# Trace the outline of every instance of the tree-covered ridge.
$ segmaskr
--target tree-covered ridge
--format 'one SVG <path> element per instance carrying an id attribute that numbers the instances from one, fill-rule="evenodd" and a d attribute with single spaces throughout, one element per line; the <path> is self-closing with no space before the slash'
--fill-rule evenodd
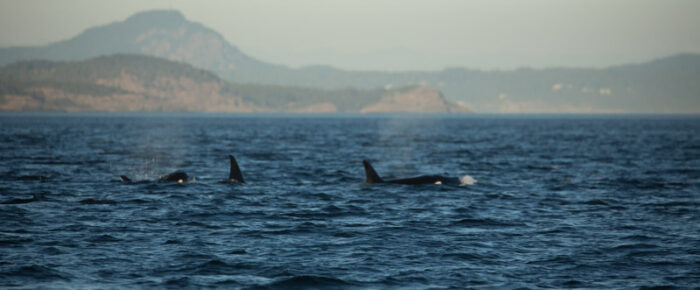
<path id="1" fill-rule="evenodd" d="M 100 79 L 106 79 L 117 78 L 125 71 L 147 83 L 151 82 L 160 77 L 188 78 L 198 82 L 220 82 L 219 77 L 208 71 L 195 68 L 188 64 L 175 62 L 155 57 L 135 54 L 119 54 L 108 56 L 102 56 L 88 60 L 73 62 L 56 62 L 41 60 L 17 62 L 3 67 L 0 71 L 0 79 L 11 81 L 29 80 L 36 81 L 71 82 L 90 82 Z"/>

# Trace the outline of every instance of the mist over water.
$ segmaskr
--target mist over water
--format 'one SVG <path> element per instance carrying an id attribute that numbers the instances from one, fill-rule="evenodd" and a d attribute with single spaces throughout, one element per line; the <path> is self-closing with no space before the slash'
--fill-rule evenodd
<path id="1" fill-rule="evenodd" d="M 0 114 L 0 287 L 135 288 L 171 287 L 176 288 L 426 288 L 461 287 L 594 288 L 672 286 L 687 288 L 700 286 L 700 202 L 700 119 L 696 116 L 550 116 L 334 116 L 236 116 L 185 114 L 124 115 Z M 364 184 L 363 158 L 370 160 L 384 179 L 436 174 L 459 178 L 467 175 L 478 181 L 469 186 Z M 228 175 L 228 153 L 236 156 L 247 184 L 239 185 L 217 183 Z M 156 183 L 151 180 L 179 169 L 196 179 L 185 183 Z M 118 181 L 121 174 L 132 177 L 134 184 Z"/>

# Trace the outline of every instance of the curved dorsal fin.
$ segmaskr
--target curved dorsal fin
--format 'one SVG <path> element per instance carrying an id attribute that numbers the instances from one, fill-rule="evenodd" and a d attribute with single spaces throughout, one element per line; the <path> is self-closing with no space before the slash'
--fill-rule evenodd
<path id="1" fill-rule="evenodd" d="M 368 160 L 363 160 L 363 164 L 365 169 L 366 177 L 366 183 L 382 183 L 383 181 L 376 172 Z"/>
<path id="2" fill-rule="evenodd" d="M 235 180 L 241 183 L 245 183 L 242 174 L 235 158 L 231 155 L 229 155 L 230 163 L 230 167 L 229 180 Z"/>

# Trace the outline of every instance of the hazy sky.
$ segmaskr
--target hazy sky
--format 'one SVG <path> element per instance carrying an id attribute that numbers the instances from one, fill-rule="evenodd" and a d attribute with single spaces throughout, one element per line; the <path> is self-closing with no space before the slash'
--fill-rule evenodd
<path id="1" fill-rule="evenodd" d="M 0 47 L 44 44 L 73 37 L 89 27 L 120 21 L 139 11 L 157 9 L 178 9 L 191 21 L 199 22 L 219 32 L 230 42 L 252 56 L 265 61 L 293 66 L 324 64 L 350 69 L 404 70 L 408 69 L 431 70 L 447 67 L 463 67 L 489 69 L 510 69 L 523 66 L 539 67 L 576 66 L 598 67 L 631 62 L 640 62 L 681 52 L 700 52 L 700 1 L 593 0 L 481 1 L 435 0 L 428 1 L 400 0 L 297 1 L 289 0 L 230 1 L 222 0 L 202 0 L 198 1 L 168 0 L 145 1 L 141 0 L 100 1 L 88 0 L 0 0 Z"/>

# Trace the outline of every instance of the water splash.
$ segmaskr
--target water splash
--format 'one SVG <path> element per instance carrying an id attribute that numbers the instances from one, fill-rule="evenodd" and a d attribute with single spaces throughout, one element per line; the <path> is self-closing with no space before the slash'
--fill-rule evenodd
<path id="1" fill-rule="evenodd" d="M 460 178 L 460 185 L 464 186 L 465 185 L 472 185 L 478 182 L 477 181 L 477 180 L 472 177 L 468 175 L 464 175 L 464 176 Z"/>

